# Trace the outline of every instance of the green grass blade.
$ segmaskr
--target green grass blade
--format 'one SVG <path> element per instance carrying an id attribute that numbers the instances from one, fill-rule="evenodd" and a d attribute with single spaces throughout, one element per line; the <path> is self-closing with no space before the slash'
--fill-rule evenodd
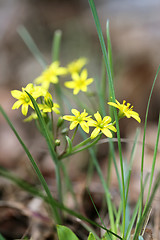
<path id="1" fill-rule="evenodd" d="M 112 77 L 112 80 L 114 78 L 113 63 L 112 52 L 112 48 L 110 36 L 109 27 L 109 20 L 107 20 L 106 29 L 107 41 L 108 55 L 108 59 L 111 73 Z"/>
<path id="2" fill-rule="evenodd" d="M 141 215 L 142 215 L 143 201 L 143 194 L 142 196 L 143 190 L 143 177 L 144 161 L 144 157 L 145 141 L 146 131 L 147 123 L 149 108 L 152 95 L 153 91 L 156 81 L 160 68 L 160 66 L 159 66 L 155 77 L 153 82 L 149 97 L 147 106 L 145 119 L 144 130 L 143 138 L 142 151 L 141 166 L 141 203 L 139 211 L 139 217 L 137 218 L 137 222 L 138 222 Z"/>
<path id="3" fill-rule="evenodd" d="M 2 169 L 0 169 L 1 171 L 0 175 L 1 175 L 9 180 L 13 181 L 11 182 L 17 185 L 24 190 L 35 196 L 39 196 L 40 197 L 45 201 L 48 203 L 50 203 L 49 197 L 45 195 L 45 194 L 41 192 L 36 188 L 32 186 L 20 179 L 17 180 L 17 177 L 13 176 L 13 174 L 11 174 L 7 171 Z M 74 211 L 68 208 L 64 205 L 57 201 L 53 198 L 53 200 L 54 206 L 60 209 L 77 218 L 81 220 L 91 224 L 96 227 L 104 229 L 104 230 L 109 232 L 115 236 L 119 239 L 123 239 L 121 237 L 116 234 L 111 232 L 110 230 L 105 228 L 105 227 L 100 225 L 93 221 Z"/>
<path id="4" fill-rule="evenodd" d="M 139 221 L 134 235 L 133 240 L 137 240 L 139 235 L 140 235 L 144 222 L 150 209 L 150 207 L 152 203 L 156 192 L 160 184 L 160 172 L 157 177 L 154 185 L 153 188 L 150 198 L 146 207 L 144 211 L 142 216 L 141 217 Z"/>
<path id="5" fill-rule="evenodd" d="M 0 105 L 0 111 L 14 133 L 18 140 L 28 157 L 41 183 L 47 195 L 51 206 L 54 214 L 55 220 L 57 223 L 61 223 L 61 219 L 60 218 L 56 207 L 55 206 L 53 198 L 49 189 L 46 182 L 39 169 L 36 163 L 28 149 L 22 140 L 12 124 L 8 117 Z"/>
<path id="6" fill-rule="evenodd" d="M 136 145 L 137 145 L 138 137 L 140 133 L 140 129 L 137 129 L 136 133 L 135 138 L 131 152 L 131 154 L 129 164 L 129 168 L 128 172 L 129 172 L 126 183 L 127 183 L 126 186 L 126 203 L 128 199 L 128 197 L 129 188 L 131 173 L 131 171 L 133 163 L 133 159 L 135 151 Z"/>
<path id="7" fill-rule="evenodd" d="M 158 148 L 159 139 L 160 133 L 160 115 L 159 117 L 158 128 L 157 133 L 157 137 L 155 146 L 153 160 L 152 164 L 151 173 L 149 187 L 148 191 L 147 198 L 144 209 L 145 212 L 146 205 L 147 206 L 151 190 L 153 179 L 154 172 L 155 168 L 156 159 Z"/>
<path id="8" fill-rule="evenodd" d="M 35 58 L 39 63 L 42 67 L 44 69 L 46 68 L 47 64 L 43 56 L 33 40 L 26 28 L 24 26 L 20 26 L 17 31 L 18 31 L 19 34 L 27 46 L 28 48 L 31 52 Z"/>
<path id="9" fill-rule="evenodd" d="M 54 33 L 53 41 L 52 46 L 52 61 L 58 61 L 59 59 L 60 41 L 61 43 L 62 31 L 60 30 L 56 30 Z"/>
<path id="10" fill-rule="evenodd" d="M 138 216 L 138 211 L 140 203 L 140 195 L 139 197 L 135 207 L 131 218 L 129 223 L 125 237 L 125 240 L 127 239 L 128 240 L 130 239 L 131 229 L 132 231 L 136 218 L 137 214 Z M 144 190 L 146 186 L 149 178 L 149 174 L 147 174 L 144 181 Z"/>
<path id="11" fill-rule="evenodd" d="M 101 46 L 104 59 L 106 67 L 108 77 L 109 87 L 111 91 L 112 101 L 115 102 L 115 95 L 113 81 L 111 71 L 109 64 L 108 57 L 107 53 L 103 36 L 97 13 L 94 2 L 93 0 L 89 0 L 90 7 L 93 15 L 97 30 L 97 31 Z M 122 183 L 123 197 L 122 202 L 123 200 L 123 231 L 122 235 L 124 238 L 125 228 L 125 215 L 126 207 L 125 196 L 125 192 L 124 173 L 123 164 L 122 151 L 120 137 L 120 133 L 118 119 L 117 112 L 115 108 L 114 110 L 114 114 L 116 122 L 117 133 L 118 143 L 119 154 L 120 158 L 121 172 Z"/>
<path id="12" fill-rule="evenodd" d="M 46 199 L 46 196 L 39 190 L 35 187 L 23 180 L 13 174 L 9 171 L 1 167 L 0 168 L 0 176 L 1 176 L 9 180 L 13 183 L 17 185 L 19 187 L 26 191 L 35 196 L 38 196 L 44 199 Z"/>
<path id="13" fill-rule="evenodd" d="M 0 233 L 0 240 L 5 240 L 5 239 Z"/>

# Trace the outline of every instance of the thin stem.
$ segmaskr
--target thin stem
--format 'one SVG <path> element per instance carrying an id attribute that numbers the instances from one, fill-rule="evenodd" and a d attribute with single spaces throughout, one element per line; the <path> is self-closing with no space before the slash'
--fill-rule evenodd
<path id="1" fill-rule="evenodd" d="M 78 129 L 79 124 L 78 124 L 75 129 L 73 135 L 71 139 L 71 141 L 72 143 L 74 139 Z"/>

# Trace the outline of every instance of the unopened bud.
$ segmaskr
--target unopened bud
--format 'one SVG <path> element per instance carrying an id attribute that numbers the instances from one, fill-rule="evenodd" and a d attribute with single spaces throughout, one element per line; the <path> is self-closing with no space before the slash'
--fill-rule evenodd
<path id="1" fill-rule="evenodd" d="M 68 134 L 69 129 L 67 128 L 63 128 L 61 132 L 61 134 L 66 135 Z"/>
<path id="2" fill-rule="evenodd" d="M 56 139 L 55 142 L 55 146 L 60 146 L 60 142 L 61 143 L 59 139 Z"/>
<path id="3" fill-rule="evenodd" d="M 61 127 L 64 121 L 63 117 L 61 115 L 58 119 L 57 126 L 58 128 Z"/>

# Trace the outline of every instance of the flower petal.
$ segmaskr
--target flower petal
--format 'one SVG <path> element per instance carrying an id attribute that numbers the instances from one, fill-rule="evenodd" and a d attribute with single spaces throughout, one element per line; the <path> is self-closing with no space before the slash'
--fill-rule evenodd
<path id="1" fill-rule="evenodd" d="M 85 132 L 88 133 L 89 133 L 89 127 L 87 123 L 88 122 L 83 121 L 79 123 L 81 124 L 80 125 Z"/>
<path id="2" fill-rule="evenodd" d="M 96 128 L 92 131 L 91 138 L 92 139 L 96 137 L 100 131 L 100 128 L 96 127 L 98 128 Z"/>
<path id="3" fill-rule="evenodd" d="M 117 132 L 117 129 L 111 124 L 112 125 L 107 125 L 107 128 L 115 132 Z"/>
<path id="4" fill-rule="evenodd" d="M 108 138 L 112 138 L 112 134 L 110 130 L 106 128 L 105 128 L 101 129 L 101 130 L 105 136 L 110 137 Z"/>
<path id="5" fill-rule="evenodd" d="M 69 121 L 75 121 L 75 117 L 70 115 L 66 115 L 62 117 L 64 118 L 62 119 Z"/>
<path id="6" fill-rule="evenodd" d="M 99 112 L 97 111 L 98 112 L 94 114 L 94 116 L 97 121 L 97 122 L 101 122 L 102 120 L 102 118 Z"/>
<path id="7" fill-rule="evenodd" d="M 19 99 L 21 98 L 22 92 L 18 90 L 13 90 L 12 89 L 11 94 L 14 98 Z"/>
<path id="8" fill-rule="evenodd" d="M 21 100 L 19 100 L 15 102 L 12 107 L 13 111 L 15 109 L 18 109 L 23 103 L 23 101 Z"/>
<path id="9" fill-rule="evenodd" d="M 71 123 L 70 126 L 70 130 L 74 129 L 79 123 L 77 122 L 79 121 L 75 121 Z"/>
<path id="10" fill-rule="evenodd" d="M 28 111 L 28 104 L 23 104 L 21 108 L 22 114 L 26 116 Z"/>
<path id="11" fill-rule="evenodd" d="M 75 82 L 73 81 L 68 81 L 63 84 L 68 88 L 74 89 L 75 87 Z"/>
<path id="12" fill-rule="evenodd" d="M 80 112 L 78 110 L 74 109 L 72 109 L 71 111 L 77 118 L 80 114 Z"/>
<path id="13" fill-rule="evenodd" d="M 87 70 L 88 69 L 84 69 L 81 73 L 80 77 L 84 80 L 86 80 L 88 75 Z"/>
<path id="14" fill-rule="evenodd" d="M 119 108 L 118 104 L 117 104 L 113 102 L 108 102 L 108 104 L 119 109 Z"/>

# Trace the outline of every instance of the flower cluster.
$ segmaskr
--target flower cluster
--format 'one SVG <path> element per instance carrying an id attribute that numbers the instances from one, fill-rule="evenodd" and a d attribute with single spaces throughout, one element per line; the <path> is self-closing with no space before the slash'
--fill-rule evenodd
<path id="1" fill-rule="evenodd" d="M 93 82 L 93 78 L 87 78 L 88 74 L 87 69 L 82 69 L 85 65 L 87 63 L 87 59 L 85 58 L 78 58 L 80 59 L 74 61 L 67 65 L 67 67 L 61 67 L 59 62 L 57 61 L 54 62 L 42 72 L 42 74 L 34 80 L 34 86 L 31 82 L 24 88 L 23 86 L 22 91 L 16 90 L 12 90 L 11 93 L 13 97 L 17 99 L 12 108 L 13 109 L 17 109 L 21 107 L 22 114 L 26 116 L 27 115 L 29 106 L 33 109 L 34 109 L 32 102 L 29 97 L 27 93 L 28 93 L 36 100 L 40 97 L 44 97 L 43 102 L 41 98 L 41 103 L 38 104 L 40 109 L 43 113 L 50 112 L 54 111 L 56 114 L 60 114 L 59 107 L 58 103 L 53 103 L 53 100 L 51 94 L 47 91 L 49 91 L 50 84 L 56 84 L 59 82 L 59 78 L 60 76 L 64 76 L 68 74 L 70 74 L 72 78 L 72 81 L 68 81 L 63 84 L 68 88 L 74 89 L 73 90 L 73 94 L 78 94 L 80 90 L 81 91 L 86 92 L 87 90 L 87 86 Z M 27 118 L 27 122 L 28 121 L 34 119 L 38 118 L 34 112 L 30 117 Z"/>
<path id="2" fill-rule="evenodd" d="M 102 118 L 99 112 L 98 112 L 94 114 L 95 120 L 92 119 L 90 115 L 89 117 L 88 114 L 85 109 L 81 114 L 78 110 L 75 109 L 73 109 L 71 110 L 74 115 L 74 116 L 69 115 L 63 116 L 64 119 L 68 121 L 71 121 L 70 127 L 70 131 L 79 125 L 80 125 L 85 132 L 88 133 L 89 133 L 89 127 L 95 127 L 91 135 L 91 139 L 96 138 L 99 133 L 101 132 L 107 137 L 112 138 L 112 131 L 116 132 L 116 129 L 111 122 L 111 117 L 107 116 L 102 119 Z"/>
<path id="3" fill-rule="evenodd" d="M 71 121 L 70 127 L 70 131 L 79 125 L 80 125 L 85 132 L 88 133 L 89 133 L 89 127 L 94 127 L 94 129 L 91 134 L 90 138 L 92 139 L 96 138 L 99 133 L 101 132 L 107 137 L 112 138 L 113 136 L 112 131 L 115 132 L 117 131 L 115 127 L 114 126 L 115 122 L 111 122 L 112 120 L 110 116 L 105 116 L 103 119 L 102 117 L 98 111 L 94 115 L 95 120 L 93 120 L 91 116 L 88 116 L 88 114 L 85 109 L 81 114 L 78 110 L 72 108 L 71 112 L 75 115 L 73 116 L 69 115 L 63 116 L 63 120 L 64 119 L 68 121 Z M 129 103 L 128 102 L 126 106 L 126 101 L 122 101 L 124 102 L 121 104 L 116 100 L 116 103 L 112 102 L 108 102 L 108 104 L 119 109 L 118 118 L 119 119 L 126 117 L 129 118 L 133 117 L 136 121 L 137 120 L 140 124 L 141 120 L 138 113 L 134 111 L 133 110 L 133 106 Z"/>
<path id="4" fill-rule="evenodd" d="M 21 110 L 23 115 L 27 116 L 29 105 L 33 110 L 34 107 L 28 93 L 32 96 L 37 103 L 43 117 L 47 117 L 47 113 L 54 112 L 57 114 L 60 114 L 60 106 L 56 103 L 53 102 L 53 98 L 49 91 L 50 83 L 57 84 L 60 76 L 65 75 L 69 73 L 72 77 L 72 81 L 68 81 L 63 84 L 68 88 L 73 89 L 73 94 L 77 94 L 81 91 L 86 92 L 87 90 L 87 86 L 93 82 L 93 78 L 88 78 L 88 73 L 86 68 L 83 68 L 87 62 L 87 58 L 79 58 L 79 59 L 67 65 L 67 67 L 61 67 L 58 61 L 53 62 L 46 70 L 42 72 L 41 76 L 35 79 L 34 84 L 30 83 L 24 88 L 22 88 L 22 91 L 16 90 L 11 91 L 12 96 L 17 99 L 12 108 L 13 109 L 18 109 L 21 105 Z M 91 134 L 90 138 L 93 139 L 97 137 L 99 133 L 103 134 L 107 137 L 112 138 L 113 136 L 112 132 L 116 132 L 115 121 L 113 123 L 110 116 L 105 116 L 103 119 L 98 110 L 94 115 L 94 120 L 91 115 L 90 117 L 85 109 L 81 114 L 77 109 L 72 109 L 71 111 L 73 115 L 67 115 L 63 116 L 63 120 L 71 121 L 70 130 L 77 129 L 79 125 L 88 135 L 90 127 L 94 128 Z M 118 109 L 118 120 L 125 117 L 130 118 L 132 117 L 140 123 L 141 121 L 138 113 L 133 110 L 133 106 L 129 103 L 124 100 L 122 104 L 117 101 L 115 102 L 108 102 L 108 104 Z M 35 111 L 24 121 L 30 121 L 38 118 L 38 117 Z"/>

